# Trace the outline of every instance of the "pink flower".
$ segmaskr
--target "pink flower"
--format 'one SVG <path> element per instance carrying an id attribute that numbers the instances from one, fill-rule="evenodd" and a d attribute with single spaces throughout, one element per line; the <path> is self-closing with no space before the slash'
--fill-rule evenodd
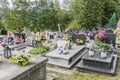
<path id="1" fill-rule="evenodd" d="M 96 40 L 99 39 L 99 35 L 96 35 L 95 38 Z"/>

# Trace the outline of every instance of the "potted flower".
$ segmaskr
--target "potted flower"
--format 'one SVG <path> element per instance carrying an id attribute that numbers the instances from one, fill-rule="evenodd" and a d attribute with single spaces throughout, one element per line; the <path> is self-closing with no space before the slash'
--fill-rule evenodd
<path id="1" fill-rule="evenodd" d="M 22 66 L 26 66 L 31 59 L 32 61 L 32 58 L 30 54 L 13 54 L 15 55 L 11 55 L 13 56 L 9 58 L 9 61 L 13 62 L 17 62 L 18 63 Z"/>
<path id="2" fill-rule="evenodd" d="M 95 50 L 89 49 L 88 54 L 92 57 L 93 57 L 95 52 L 93 51 Z"/>
<path id="3" fill-rule="evenodd" d="M 98 41 L 92 46 L 92 50 L 93 49 L 97 52 L 95 53 L 99 53 L 102 58 L 108 57 L 107 56 L 108 53 L 113 53 L 109 51 L 113 51 L 111 46 L 109 44 L 101 42 L 102 41 Z"/>
<path id="4" fill-rule="evenodd" d="M 99 32 L 100 33 L 96 34 L 95 39 L 97 41 L 102 41 L 103 43 L 104 40 L 106 31 L 104 30 L 99 30 Z"/>

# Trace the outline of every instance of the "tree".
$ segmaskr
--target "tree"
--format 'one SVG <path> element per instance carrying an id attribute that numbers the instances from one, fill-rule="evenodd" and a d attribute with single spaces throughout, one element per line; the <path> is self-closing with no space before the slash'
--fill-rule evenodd
<path id="1" fill-rule="evenodd" d="M 72 0 L 71 7 L 72 10 L 74 14 L 74 19 L 77 20 L 78 24 L 80 28 L 84 28 L 84 27 L 91 30 L 91 29 L 96 28 L 99 24 L 103 24 L 101 25 L 103 26 L 109 23 L 109 20 L 113 13 L 116 12 L 117 16 L 119 16 L 120 10 L 119 12 L 120 6 L 118 4 L 118 0 Z"/>
<path id="2" fill-rule="evenodd" d="M 116 14 L 114 12 L 111 18 L 110 17 L 109 24 L 110 28 L 116 29 L 117 25 L 117 23 Z"/>
<path id="3" fill-rule="evenodd" d="M 84 28 L 84 27 L 88 29 L 91 29 L 97 27 L 95 26 L 99 26 L 98 25 L 101 21 L 101 16 L 102 12 L 101 5 L 102 5 L 99 0 L 73 0 L 72 4 L 71 5 L 72 9 L 74 13 L 74 17 L 75 15 L 74 19 L 76 19 L 78 23 L 80 28 Z"/>
<path id="4" fill-rule="evenodd" d="M 115 11 L 117 14 L 119 13 L 117 9 L 118 6 L 117 1 L 119 0 L 103 0 L 103 5 L 102 10 L 103 8 L 102 21 L 101 23 L 103 26 L 109 23 L 109 20 Z"/>

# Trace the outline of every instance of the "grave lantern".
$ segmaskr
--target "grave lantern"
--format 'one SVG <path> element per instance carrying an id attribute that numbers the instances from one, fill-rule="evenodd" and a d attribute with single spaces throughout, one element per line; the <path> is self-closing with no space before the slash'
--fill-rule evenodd
<path id="1" fill-rule="evenodd" d="M 4 49 L 4 57 L 7 58 L 11 57 L 12 53 L 11 52 L 11 48 L 10 50 L 9 46 L 5 46 Z"/>

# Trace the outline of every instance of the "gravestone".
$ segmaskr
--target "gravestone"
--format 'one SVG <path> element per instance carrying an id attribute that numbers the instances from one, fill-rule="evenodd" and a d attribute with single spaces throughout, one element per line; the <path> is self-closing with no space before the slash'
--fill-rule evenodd
<path id="1" fill-rule="evenodd" d="M 46 57 L 48 57 L 48 64 L 51 64 L 64 67 L 66 68 L 70 68 L 82 57 L 85 53 L 85 47 L 87 46 L 83 45 L 79 46 L 73 45 L 72 49 L 69 50 L 69 53 L 65 54 L 59 54 L 59 53 L 58 49 L 56 49 L 50 52 L 45 54 Z"/>
<path id="2" fill-rule="evenodd" d="M 111 29 L 109 29 L 105 31 L 107 32 L 105 33 L 113 33 L 115 32 Z"/>
<path id="3" fill-rule="evenodd" d="M 96 54 L 96 53 L 91 57 L 88 53 L 88 52 L 87 50 L 84 56 L 82 56 L 82 58 L 78 64 L 77 66 L 78 70 L 82 69 L 86 70 L 84 69 L 89 70 L 100 72 L 106 73 L 114 75 L 115 73 L 116 66 L 117 62 L 117 55 L 113 53 L 110 53 L 109 56 L 108 54 L 106 58 L 102 58 L 101 59 L 100 54 Z"/>
<path id="4" fill-rule="evenodd" d="M 83 33 L 79 34 L 75 34 L 75 32 L 72 36 L 73 43 L 74 41 L 76 44 L 76 39 L 84 40 L 83 41 L 84 43 L 84 45 L 87 39 L 86 35 Z"/>
<path id="5" fill-rule="evenodd" d="M 59 37 L 58 32 L 46 31 L 45 30 L 45 35 L 46 39 L 51 41 L 53 44 L 56 44 L 56 39 Z"/>
<path id="6" fill-rule="evenodd" d="M 116 34 L 110 33 L 106 33 L 105 36 L 105 42 L 109 44 L 113 44 L 114 48 L 116 44 Z"/>
<path id="7" fill-rule="evenodd" d="M 6 61 L 5 58 L 0 64 L 0 72 L 1 76 L 0 74 L 0 80 L 46 80 L 46 65 L 47 59 L 43 57 L 39 56 L 36 56 L 35 59 L 29 62 L 28 65 L 27 65 L 24 67 L 19 65 L 19 64 Z"/>
<path id="8" fill-rule="evenodd" d="M 27 45 L 31 46 L 32 45 L 33 37 L 34 36 L 27 36 L 26 40 L 24 41 L 28 44 Z"/>

